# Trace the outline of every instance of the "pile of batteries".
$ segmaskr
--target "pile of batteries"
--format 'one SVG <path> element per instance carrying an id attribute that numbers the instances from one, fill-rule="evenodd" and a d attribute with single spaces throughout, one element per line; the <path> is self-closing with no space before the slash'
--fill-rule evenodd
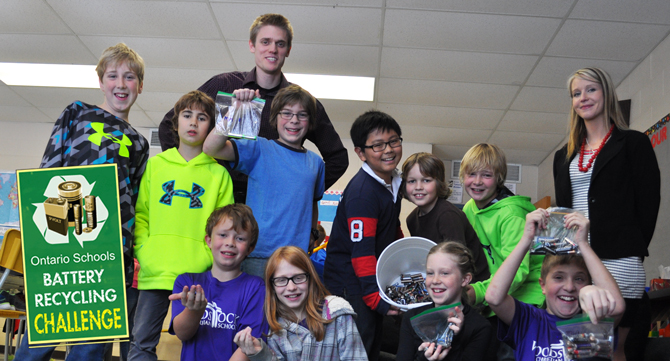
<path id="1" fill-rule="evenodd" d="M 563 334 L 563 339 L 565 346 L 567 358 L 571 360 L 595 357 L 603 357 L 611 359 L 613 356 L 613 337 L 611 334 L 603 333 L 583 333 L 571 336 L 572 335 Z"/>
<path id="2" fill-rule="evenodd" d="M 396 283 L 386 288 L 385 293 L 395 303 L 403 305 L 426 302 L 430 302 L 430 298 L 425 285 L 424 279 L 421 273 L 417 273 L 413 274 L 401 274 L 400 283 Z"/>
<path id="3" fill-rule="evenodd" d="M 530 249 L 530 254 L 564 254 L 579 253 L 578 246 L 573 240 L 576 233 L 576 228 L 567 229 L 564 225 L 564 219 L 565 215 L 575 212 L 573 209 L 565 208 L 559 208 L 555 207 L 548 209 L 549 213 L 548 221 L 545 229 L 538 229 Z"/>

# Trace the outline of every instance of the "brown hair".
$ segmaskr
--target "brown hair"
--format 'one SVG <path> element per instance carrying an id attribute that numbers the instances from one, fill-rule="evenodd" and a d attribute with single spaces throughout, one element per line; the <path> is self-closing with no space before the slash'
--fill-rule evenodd
<path id="1" fill-rule="evenodd" d="M 480 171 L 486 169 L 491 169 L 496 177 L 497 189 L 502 189 L 507 175 L 506 158 L 504 153 L 499 147 L 494 144 L 484 143 L 479 143 L 468 150 L 462 159 L 459 174 L 460 181 L 463 183 L 466 176 L 470 173 Z"/>
<path id="2" fill-rule="evenodd" d="M 445 241 L 434 246 L 430 249 L 427 258 L 436 253 L 443 253 L 452 256 L 452 260 L 456 263 L 463 277 L 468 273 L 474 276 L 476 269 L 474 259 L 470 250 L 462 243 L 454 241 Z M 467 293 L 466 287 L 462 287 L 461 293 L 461 297 L 464 302 L 470 304 L 471 301 Z"/>
<path id="3" fill-rule="evenodd" d="M 215 210 L 209 217 L 206 224 L 206 234 L 211 237 L 215 226 L 226 219 L 231 219 L 233 223 L 233 229 L 237 232 L 243 231 L 247 232 L 249 237 L 248 244 L 248 249 L 254 249 L 258 239 L 259 229 L 251 208 L 245 204 L 237 203 L 235 204 L 230 204 Z"/>
<path id="4" fill-rule="evenodd" d="M 589 282 L 591 282 L 591 276 L 588 270 L 588 268 L 582 256 L 577 254 L 559 255 L 555 255 L 547 254 L 544 259 L 541 268 L 541 274 L 540 278 L 544 281 L 552 268 L 562 265 L 571 265 L 579 267 L 585 270 L 589 278 Z"/>
<path id="5" fill-rule="evenodd" d="M 250 30 L 250 40 L 255 46 L 258 33 L 263 26 L 271 25 L 279 28 L 285 31 L 287 39 L 287 45 L 289 49 L 292 46 L 293 30 L 289 20 L 281 14 L 275 14 L 271 13 L 258 16 L 251 25 Z"/>
<path id="6" fill-rule="evenodd" d="M 446 172 L 444 162 L 431 153 L 421 152 L 413 154 L 407 158 L 402 167 L 402 178 L 403 184 L 400 189 L 403 195 L 407 198 L 406 189 L 407 176 L 410 170 L 417 164 L 419 165 L 419 170 L 423 176 L 432 178 L 436 181 L 437 187 L 437 196 L 440 198 L 448 198 L 451 194 L 451 190 L 446 182 L 445 174 Z"/>
<path id="7" fill-rule="evenodd" d="M 171 119 L 172 127 L 173 131 L 177 132 L 178 128 L 179 116 L 182 111 L 186 109 L 199 109 L 208 115 L 210 119 L 208 134 L 214 128 L 215 122 L 215 112 L 216 106 L 214 100 L 209 96 L 203 92 L 198 90 L 194 90 L 182 96 L 175 104 L 174 109 L 174 113 Z"/>
<path id="8" fill-rule="evenodd" d="M 579 78 L 600 84 L 602 88 L 604 104 L 603 110 L 605 118 L 610 124 L 614 124 L 619 129 L 624 130 L 628 128 L 624 120 L 622 112 L 620 108 L 617 95 L 612 81 L 608 73 L 601 69 L 592 67 L 577 70 L 568 80 L 567 85 L 571 100 L 573 98 L 572 89 L 572 82 L 577 78 Z M 567 162 L 581 145 L 587 134 L 584 119 L 579 116 L 571 105 L 569 124 L 569 134 L 566 157 Z"/>
<path id="9" fill-rule="evenodd" d="M 277 117 L 279 116 L 279 112 L 283 110 L 284 106 L 289 105 L 289 106 L 297 104 L 301 105 L 304 110 L 309 114 L 308 132 L 315 129 L 317 125 L 316 108 L 316 100 L 309 92 L 297 85 L 293 84 L 278 91 L 271 105 L 271 112 L 269 122 L 270 125 L 275 128 L 277 127 Z"/>
<path id="10" fill-rule="evenodd" d="M 279 317 L 296 323 L 300 321 L 296 317 L 292 310 L 279 301 L 274 287 L 272 283 L 272 279 L 281 261 L 285 261 L 294 266 L 306 272 L 308 276 L 308 293 L 305 300 L 305 304 L 306 322 L 310 331 L 318 341 L 324 340 L 325 332 L 324 324 L 334 321 L 325 319 L 321 316 L 324 298 L 330 294 L 321 282 L 311 261 L 303 249 L 293 246 L 284 246 L 275 250 L 268 260 L 265 271 L 265 277 L 266 293 L 264 309 L 266 318 L 271 331 L 278 332 L 283 328 L 278 321 Z"/>
<path id="11" fill-rule="evenodd" d="M 100 80 L 102 82 L 105 71 L 110 64 L 120 64 L 126 62 L 128 63 L 128 67 L 136 74 L 141 85 L 143 82 L 145 65 L 141 56 L 136 52 L 123 43 L 119 43 L 114 46 L 112 46 L 103 51 L 96 67 L 96 71 Z"/>

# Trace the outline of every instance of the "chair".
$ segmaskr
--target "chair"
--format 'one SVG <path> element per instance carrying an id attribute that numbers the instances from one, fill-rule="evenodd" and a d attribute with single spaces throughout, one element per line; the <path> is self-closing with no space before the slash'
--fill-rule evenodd
<path id="1" fill-rule="evenodd" d="M 0 267 L 5 268 L 4 272 L 0 278 L 0 289 L 4 284 L 12 270 L 23 275 L 23 263 L 21 239 L 21 234 L 19 230 L 11 229 L 6 232 L 0 248 Z M 0 310 L 0 318 L 6 318 L 6 332 L 4 354 L 4 361 L 8 360 L 9 351 L 13 348 L 14 324 L 14 320 L 20 319 L 19 330 L 17 338 L 17 347 L 21 342 L 21 337 L 25 326 L 26 314 L 24 311 L 4 310 Z"/>

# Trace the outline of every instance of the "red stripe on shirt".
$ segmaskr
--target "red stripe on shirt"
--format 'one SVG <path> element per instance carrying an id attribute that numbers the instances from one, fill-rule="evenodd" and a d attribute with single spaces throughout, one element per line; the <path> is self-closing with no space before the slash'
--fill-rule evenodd
<path id="1" fill-rule="evenodd" d="M 381 297 L 380 297 L 378 292 L 375 292 L 375 293 L 367 295 L 363 297 L 365 304 L 373 310 L 375 310 L 381 300 Z"/>
<path id="2" fill-rule="evenodd" d="M 352 241 L 354 241 L 354 235 L 362 233 L 362 237 L 375 237 L 376 233 L 377 224 L 378 220 L 375 218 L 357 217 L 355 218 L 349 218 L 348 220 L 350 236 L 352 236 Z"/>
<path id="3" fill-rule="evenodd" d="M 352 265 L 356 274 L 359 278 L 367 276 L 371 276 L 376 275 L 376 271 L 377 261 L 375 256 L 364 256 L 362 257 L 352 258 Z"/>

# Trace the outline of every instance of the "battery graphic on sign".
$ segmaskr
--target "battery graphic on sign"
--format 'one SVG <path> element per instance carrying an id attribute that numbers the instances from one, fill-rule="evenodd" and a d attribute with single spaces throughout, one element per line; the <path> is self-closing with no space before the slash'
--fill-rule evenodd
<path id="1" fill-rule="evenodd" d="M 45 214 L 48 228 L 53 231 L 63 235 L 67 235 L 69 227 L 75 227 L 75 234 L 82 234 L 83 217 L 84 213 L 86 214 L 86 227 L 83 231 L 88 233 L 96 228 L 96 223 L 95 196 L 90 195 L 85 197 L 85 206 L 82 201 L 82 188 L 80 183 L 75 181 L 68 181 L 58 184 L 58 198 L 48 198 L 44 203 Z"/>

